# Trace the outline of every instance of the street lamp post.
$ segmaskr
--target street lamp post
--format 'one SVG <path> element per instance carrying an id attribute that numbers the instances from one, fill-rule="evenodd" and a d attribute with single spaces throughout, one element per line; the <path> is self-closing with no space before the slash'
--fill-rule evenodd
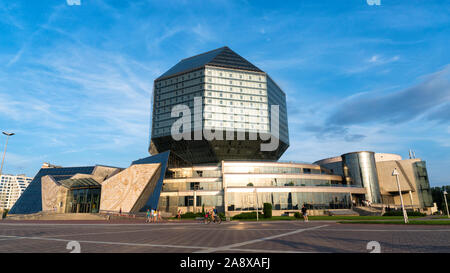
<path id="1" fill-rule="evenodd" d="M 446 195 L 447 197 L 447 191 L 444 191 L 443 193 L 446 206 L 448 218 L 450 218 L 449 210 Z"/>
<path id="2" fill-rule="evenodd" d="M 9 137 L 14 135 L 14 133 L 4 132 L 1 132 L 8 137 L 6 139 L 5 149 L 4 147 L 4 152 L 1 165 L 0 168 L 0 176 L 2 175 L 2 171 L 5 157 L 6 153 L 7 146 Z"/>
<path id="3" fill-rule="evenodd" d="M 399 192 L 401 203 L 402 210 L 403 212 L 404 220 L 405 224 L 408 223 L 408 217 L 404 206 L 403 199 L 401 191 L 401 189 L 399 181 L 399 174 L 396 168 L 394 168 L 394 170 L 392 174 L 394 176 L 396 176 L 396 179 Z"/>
<path id="4" fill-rule="evenodd" d="M 259 213 L 258 208 L 259 206 L 257 190 L 255 187 L 254 191 L 256 196 L 256 218 L 258 222 L 259 218 L 258 213 Z"/>

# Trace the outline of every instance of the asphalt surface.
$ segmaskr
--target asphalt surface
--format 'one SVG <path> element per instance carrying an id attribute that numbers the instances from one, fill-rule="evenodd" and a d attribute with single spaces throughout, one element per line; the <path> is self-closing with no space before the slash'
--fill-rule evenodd
<path id="1" fill-rule="evenodd" d="M 169 222 L 145 224 L 141 222 L 121 221 L 109 222 L 91 221 L 0 221 L 0 253 L 68 253 L 72 251 L 79 251 L 83 253 L 210 253 L 341 253 L 352 252 L 367 253 L 377 249 L 382 253 L 416 253 L 437 252 L 450 253 L 450 226 L 415 226 L 368 224 L 338 224 L 333 222 L 313 221 L 306 223 L 299 221 L 259 222 L 224 222 L 220 224 L 204 224 L 192 221 Z"/>

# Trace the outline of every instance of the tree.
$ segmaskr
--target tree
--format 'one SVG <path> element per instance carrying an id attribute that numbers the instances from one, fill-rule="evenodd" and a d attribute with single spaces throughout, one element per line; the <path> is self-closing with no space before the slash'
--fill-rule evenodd
<path id="1" fill-rule="evenodd" d="M 440 187 L 432 187 L 431 189 L 431 193 L 433 201 L 434 202 L 435 202 L 439 210 L 443 211 L 445 213 L 446 211 L 444 198 L 443 193 L 445 191 L 447 191 L 447 193 L 450 193 L 450 186 L 444 186 Z M 447 201 L 449 201 L 448 198 L 449 198 L 447 194 Z"/>

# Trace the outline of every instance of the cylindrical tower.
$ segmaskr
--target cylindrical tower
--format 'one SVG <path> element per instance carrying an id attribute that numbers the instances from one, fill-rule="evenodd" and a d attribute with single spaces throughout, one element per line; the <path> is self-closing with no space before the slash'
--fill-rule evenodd
<path id="1" fill-rule="evenodd" d="M 381 196 L 379 186 L 375 159 L 374 152 L 367 151 L 363 151 L 359 152 L 354 152 L 341 155 L 344 177 L 348 184 L 357 186 L 364 187 L 367 191 L 366 199 L 372 203 L 381 203 Z"/>

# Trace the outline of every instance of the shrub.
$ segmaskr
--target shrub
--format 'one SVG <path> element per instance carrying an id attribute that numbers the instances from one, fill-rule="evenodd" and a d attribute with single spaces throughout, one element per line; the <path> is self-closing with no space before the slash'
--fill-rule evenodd
<path id="1" fill-rule="evenodd" d="M 183 219 L 187 219 L 199 217 L 204 217 L 204 214 L 202 213 L 198 213 L 188 212 L 186 213 L 181 215 L 182 220 Z"/>
<path id="2" fill-rule="evenodd" d="M 272 204 L 268 203 L 264 203 L 263 211 L 264 213 L 264 218 L 272 218 Z"/>
<path id="3" fill-rule="evenodd" d="M 256 219 L 256 212 L 243 212 L 245 213 L 241 213 L 232 217 L 233 220 L 246 219 Z M 263 215 L 260 213 L 258 213 L 259 217 L 260 217 Z"/>
<path id="4" fill-rule="evenodd" d="M 301 214 L 299 212 L 295 212 L 294 215 L 294 217 L 298 219 L 302 218 Z"/>
<path id="5" fill-rule="evenodd" d="M 394 211 L 390 211 L 383 214 L 383 216 L 403 216 L 403 212 L 400 210 L 396 210 Z M 407 215 L 410 216 L 425 216 L 426 214 L 418 212 L 407 212 Z"/>

